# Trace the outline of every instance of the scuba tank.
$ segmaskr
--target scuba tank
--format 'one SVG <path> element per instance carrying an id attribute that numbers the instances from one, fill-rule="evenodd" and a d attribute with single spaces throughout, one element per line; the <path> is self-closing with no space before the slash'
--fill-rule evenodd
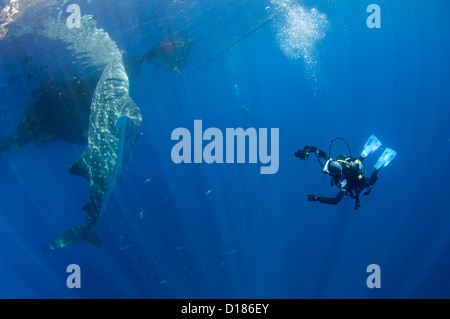
<path id="1" fill-rule="evenodd" d="M 340 163 L 342 167 L 342 173 L 345 177 L 347 179 L 353 180 L 358 179 L 358 180 L 362 178 L 365 172 L 365 168 L 362 162 L 362 159 L 353 158 L 349 145 L 342 137 L 338 137 L 333 139 L 330 143 L 329 148 L 329 154 L 328 152 L 330 158 L 325 165 L 323 170 L 325 174 L 330 174 L 328 169 L 330 161 L 333 161 L 332 156 L 332 148 L 333 144 L 336 140 L 340 140 L 344 142 L 347 147 L 349 152 L 349 156 L 341 155 L 337 156 L 336 161 Z"/>

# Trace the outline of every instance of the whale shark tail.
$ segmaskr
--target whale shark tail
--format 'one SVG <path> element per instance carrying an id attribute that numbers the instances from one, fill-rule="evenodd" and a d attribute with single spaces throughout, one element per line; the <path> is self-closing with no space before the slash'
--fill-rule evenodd
<path id="1" fill-rule="evenodd" d="M 101 241 L 88 225 L 84 225 L 76 227 L 71 229 L 54 241 L 49 245 L 42 250 L 46 252 L 72 245 L 82 243 L 87 244 L 97 249 L 101 248 Z"/>

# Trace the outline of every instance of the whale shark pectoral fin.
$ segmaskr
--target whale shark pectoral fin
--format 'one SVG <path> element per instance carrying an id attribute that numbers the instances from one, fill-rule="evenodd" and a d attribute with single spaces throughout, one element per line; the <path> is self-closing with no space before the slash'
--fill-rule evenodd
<path id="1" fill-rule="evenodd" d="M 49 245 L 42 250 L 46 252 L 76 244 L 84 243 L 98 249 L 101 248 L 101 242 L 99 238 L 95 234 L 90 227 L 85 225 L 81 226 L 75 227 L 65 233 Z"/>
<path id="2" fill-rule="evenodd" d="M 142 118 L 140 110 L 136 103 L 129 97 L 125 97 L 121 109 L 120 116 L 125 116 L 131 119 L 136 126 L 140 125 L 142 121 Z"/>
<path id="3" fill-rule="evenodd" d="M 83 153 L 72 165 L 69 169 L 69 173 L 75 175 L 83 177 L 88 181 L 90 181 L 90 170 L 86 162 L 85 157 L 85 153 Z"/>

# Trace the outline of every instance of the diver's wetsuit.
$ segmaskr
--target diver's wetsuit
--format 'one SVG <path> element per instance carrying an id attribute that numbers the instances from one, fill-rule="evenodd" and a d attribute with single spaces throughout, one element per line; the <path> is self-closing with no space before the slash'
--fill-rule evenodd
<path id="1" fill-rule="evenodd" d="M 349 195 L 356 200 L 355 209 L 358 209 L 360 205 L 359 196 L 362 192 L 363 195 L 369 195 L 370 192 L 375 183 L 378 179 L 378 172 L 376 169 L 372 174 L 370 178 L 364 177 L 360 179 L 356 176 L 346 176 L 344 171 L 344 177 L 347 181 L 346 185 L 342 187 L 338 193 L 335 198 L 329 197 L 325 197 L 320 194 L 318 196 L 318 200 L 322 203 L 334 205 L 338 204 L 345 195 Z M 339 187 L 339 183 L 334 184 Z"/>
<path id="2" fill-rule="evenodd" d="M 378 170 L 374 170 L 370 178 L 359 175 L 360 174 L 359 170 L 349 165 L 343 165 L 342 174 L 337 177 L 332 177 L 332 186 L 336 185 L 341 189 L 335 197 L 325 197 L 320 194 L 318 195 L 309 195 L 310 200 L 317 200 L 321 203 L 335 205 L 339 203 L 345 195 L 348 195 L 355 199 L 355 209 L 358 209 L 360 205 L 359 196 L 361 193 L 367 196 L 378 179 Z M 306 160 L 311 152 L 315 153 L 323 170 L 325 165 L 322 160 L 328 161 L 330 158 L 327 153 L 314 147 L 306 146 L 303 151 L 296 153 L 296 156 Z M 358 160 L 362 162 L 364 158 L 360 157 L 359 159 L 346 159 L 351 163 Z"/>

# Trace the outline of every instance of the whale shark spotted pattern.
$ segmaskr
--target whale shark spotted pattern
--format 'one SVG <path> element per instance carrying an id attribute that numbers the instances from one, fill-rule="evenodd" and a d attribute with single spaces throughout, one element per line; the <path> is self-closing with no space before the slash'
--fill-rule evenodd
<path id="1" fill-rule="evenodd" d="M 110 194 L 114 186 L 120 177 L 122 169 L 122 158 L 125 145 L 128 137 L 127 128 L 131 125 L 139 126 L 142 120 L 140 109 L 129 96 L 129 81 L 122 60 L 122 56 L 118 55 L 107 65 L 96 87 L 91 104 L 89 123 L 88 142 L 87 148 L 84 152 L 70 168 L 69 173 L 84 177 L 90 183 L 89 201 L 83 208 L 88 214 L 86 221 L 83 225 L 73 228 L 44 248 L 44 252 L 79 243 L 86 243 L 99 249 L 101 242 L 92 231 L 101 213 L 105 208 Z"/>

